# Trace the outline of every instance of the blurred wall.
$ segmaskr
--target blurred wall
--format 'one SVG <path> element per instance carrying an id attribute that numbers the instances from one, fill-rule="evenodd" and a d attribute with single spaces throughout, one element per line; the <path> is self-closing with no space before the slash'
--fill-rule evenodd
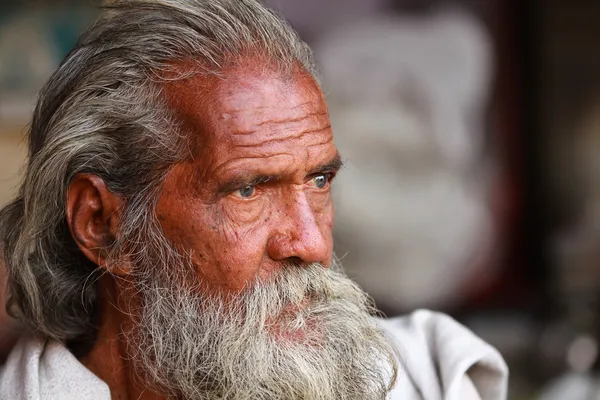
<path id="1" fill-rule="evenodd" d="M 92 2 L 87 3 L 62 0 L 64 1 L 40 1 L 0 2 L 0 206 L 4 205 L 13 196 L 20 178 L 20 170 L 26 155 L 26 146 L 24 138 L 37 96 L 37 92 L 73 45 L 82 31 L 97 16 L 97 10 L 91 8 Z"/>

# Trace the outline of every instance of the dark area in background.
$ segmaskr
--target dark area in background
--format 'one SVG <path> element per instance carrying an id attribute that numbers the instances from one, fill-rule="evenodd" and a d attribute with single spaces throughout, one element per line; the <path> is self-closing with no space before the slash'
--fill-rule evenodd
<path id="1" fill-rule="evenodd" d="M 494 125 L 496 144 L 504 156 L 504 163 L 517 194 L 522 200 L 522 206 L 513 226 L 506 266 L 509 281 L 523 273 L 524 303 L 513 305 L 522 306 L 531 302 L 533 314 L 540 322 L 555 318 L 566 311 L 566 299 L 561 299 L 560 278 L 556 273 L 558 267 L 554 252 L 552 238 L 562 230 L 567 229 L 581 214 L 581 200 L 578 195 L 564 190 L 563 181 L 579 179 L 568 174 L 574 167 L 568 163 L 576 157 L 573 146 L 577 133 L 575 124 L 597 94 L 599 82 L 600 56 L 596 50 L 600 32 L 600 3 L 583 0 L 565 2 L 557 0 L 543 1 L 536 0 L 524 1 L 497 1 L 499 11 L 498 48 L 499 62 L 497 96 L 498 114 L 503 121 Z M 560 150 L 565 154 L 558 166 L 551 153 L 556 143 L 568 145 Z M 519 285 L 515 285 L 503 295 L 511 295 Z"/>
<path id="2" fill-rule="evenodd" d="M 520 82 L 522 101 L 519 113 L 522 123 L 523 164 L 524 168 L 523 191 L 524 196 L 522 249 L 525 261 L 525 272 L 528 283 L 537 295 L 533 310 L 533 316 L 542 322 L 556 317 L 557 310 L 555 277 L 552 272 L 551 260 L 548 253 L 551 218 L 549 218 L 548 211 L 543 160 L 541 152 L 544 136 L 541 129 L 541 119 L 543 115 L 540 106 L 540 64 L 541 58 L 540 49 L 541 37 L 540 26 L 544 17 L 539 14 L 543 11 L 538 1 L 517 2 L 517 39 L 513 45 L 517 50 L 517 58 L 520 62 L 521 78 Z"/>

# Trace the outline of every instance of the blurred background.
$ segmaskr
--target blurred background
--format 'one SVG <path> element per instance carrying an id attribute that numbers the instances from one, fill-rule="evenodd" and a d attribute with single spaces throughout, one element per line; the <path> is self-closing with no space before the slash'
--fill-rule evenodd
<path id="1" fill-rule="evenodd" d="M 268 4 L 283 13 L 314 49 L 331 112 L 336 141 L 348 166 L 335 185 L 336 207 L 336 251 L 350 275 L 369 292 L 385 315 L 394 316 L 424 307 L 448 312 L 502 351 L 511 369 L 510 399 L 575 400 L 600 399 L 600 362 L 597 357 L 600 332 L 600 156 L 600 53 L 596 49 L 600 39 L 600 3 L 591 1 L 447 0 L 267 0 Z M 0 207 L 14 195 L 26 155 L 25 135 L 38 90 L 73 45 L 80 33 L 99 13 L 86 2 L 32 0 L 0 4 Z M 0 344 L 10 340 L 0 328 Z"/>

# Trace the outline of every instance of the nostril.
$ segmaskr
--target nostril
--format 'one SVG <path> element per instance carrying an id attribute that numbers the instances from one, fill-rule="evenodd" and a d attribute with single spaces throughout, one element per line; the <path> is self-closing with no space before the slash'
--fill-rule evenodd
<path id="1" fill-rule="evenodd" d="M 286 259 L 285 262 L 288 265 L 294 267 L 304 267 L 308 264 L 299 257 L 294 256 Z"/>

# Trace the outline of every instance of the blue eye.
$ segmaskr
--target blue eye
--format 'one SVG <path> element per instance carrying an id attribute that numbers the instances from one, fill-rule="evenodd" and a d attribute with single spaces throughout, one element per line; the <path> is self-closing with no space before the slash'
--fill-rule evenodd
<path id="1" fill-rule="evenodd" d="M 320 174 L 322 175 L 318 175 L 313 178 L 314 183 L 317 188 L 322 189 L 326 187 L 329 182 L 329 178 L 328 175 L 324 174 Z"/>
<path id="2" fill-rule="evenodd" d="M 245 198 L 249 198 L 254 194 L 255 188 L 254 186 L 250 185 L 251 186 L 246 186 L 242 188 L 238 189 L 238 191 L 237 191 L 240 197 Z"/>

